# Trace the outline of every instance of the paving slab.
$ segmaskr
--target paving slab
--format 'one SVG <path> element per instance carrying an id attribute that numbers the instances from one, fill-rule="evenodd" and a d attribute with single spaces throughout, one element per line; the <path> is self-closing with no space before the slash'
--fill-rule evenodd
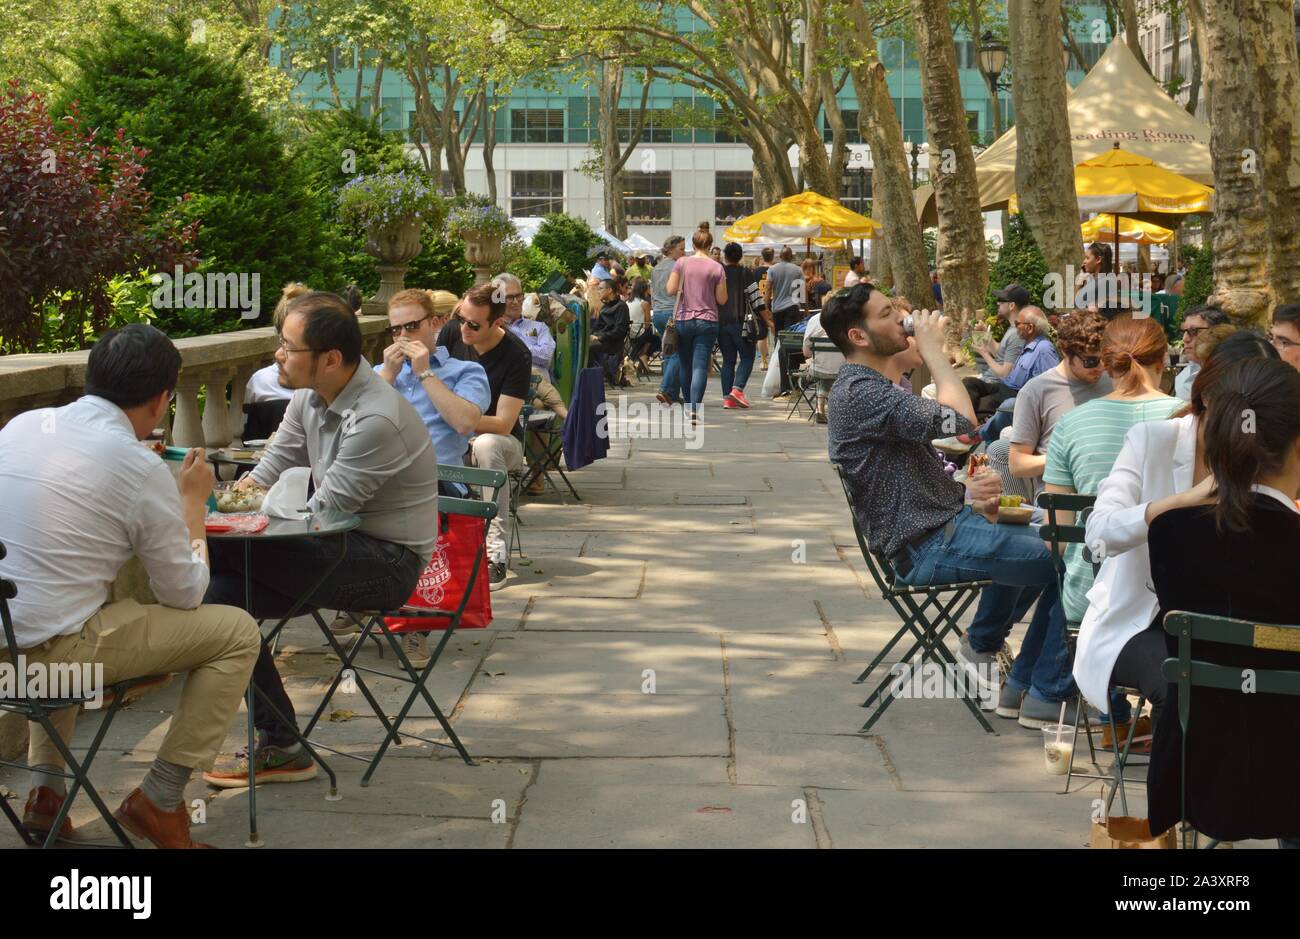
<path id="1" fill-rule="evenodd" d="M 516 847 L 615 848 L 815 848 L 813 824 L 792 822 L 795 801 L 804 798 L 802 791 L 794 787 L 670 786 L 592 786 L 577 791 L 567 784 L 547 782 L 546 766 L 529 792 L 514 841 Z"/>
<path id="2" fill-rule="evenodd" d="M 455 725 L 458 734 L 474 743 L 477 753 L 495 757 L 624 756 L 661 757 L 727 755 L 728 734 L 722 697 L 689 695 L 557 695 L 471 694 Z"/>

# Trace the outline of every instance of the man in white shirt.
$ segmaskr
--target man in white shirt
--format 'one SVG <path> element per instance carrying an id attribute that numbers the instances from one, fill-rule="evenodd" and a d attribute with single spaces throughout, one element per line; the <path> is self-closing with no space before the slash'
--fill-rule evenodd
<path id="1" fill-rule="evenodd" d="M 866 266 L 863 258 L 855 256 L 851 259 L 849 271 L 846 276 L 842 287 L 851 287 L 863 281 L 865 276 L 865 272 Z"/>
<path id="2" fill-rule="evenodd" d="M 1228 323 L 1229 319 L 1226 313 L 1217 307 L 1205 305 L 1191 307 L 1184 315 L 1181 325 L 1181 337 L 1183 344 L 1183 354 L 1187 363 L 1185 367 L 1179 371 L 1174 380 L 1174 396 L 1185 401 L 1191 401 L 1191 387 L 1203 363 L 1195 351 L 1200 336 L 1213 327 Z"/>
<path id="3" fill-rule="evenodd" d="M 128 831 L 161 847 L 192 847 L 184 788 L 193 770 L 211 768 L 242 698 L 262 642 L 251 616 L 231 606 L 201 606 L 209 581 L 204 516 L 214 477 L 201 448 L 189 451 L 176 481 L 158 456 L 140 443 L 161 422 L 177 380 L 182 357 L 165 335 L 151 326 L 134 324 L 100 337 L 87 359 L 86 396 L 67 406 L 21 413 L 0 431 L 0 537 L 7 550 L 0 572 L 18 587 L 10 606 L 18 649 L 0 650 L 0 659 L 40 666 L 81 662 L 103 667 L 104 684 L 155 674 L 190 672 L 152 768 L 114 814 Z M 35 778 L 24 816 L 29 829 L 48 832 L 64 800 L 63 759 L 40 727 L 32 724 L 28 758 Z M 133 600 L 107 601 L 118 571 L 133 555 L 141 558 L 158 604 L 145 605 Z M 78 709 L 66 708 L 53 713 L 52 721 L 65 742 L 71 741 Z M 65 820 L 60 837 L 73 833 Z"/>
<path id="4" fill-rule="evenodd" d="M 829 341 L 829 337 L 820 322 L 821 312 L 812 315 L 806 323 L 802 351 L 809 361 L 809 375 L 817 381 L 816 407 L 814 418 L 817 423 L 828 423 L 827 404 L 829 393 L 840 368 L 845 362 L 844 356 L 838 352 L 813 352 L 812 339 L 825 339 Z"/>

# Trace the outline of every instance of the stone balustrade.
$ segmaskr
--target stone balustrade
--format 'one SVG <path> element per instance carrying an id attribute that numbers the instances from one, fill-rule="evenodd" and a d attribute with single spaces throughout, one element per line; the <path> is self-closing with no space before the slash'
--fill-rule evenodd
<path id="1" fill-rule="evenodd" d="M 229 445 L 237 436 L 242 423 L 245 386 L 253 372 L 272 361 L 278 340 L 274 328 L 267 327 L 175 340 L 183 361 L 177 387 L 174 415 L 169 418 L 168 442 L 177 446 L 217 448 Z M 68 353 L 0 356 L 0 426 L 18 414 L 30 409 L 65 404 L 83 394 L 88 351 Z M 375 365 L 388 341 L 386 316 L 359 316 L 363 337 L 363 353 Z M 224 406 L 209 407 L 211 401 L 220 401 Z"/>

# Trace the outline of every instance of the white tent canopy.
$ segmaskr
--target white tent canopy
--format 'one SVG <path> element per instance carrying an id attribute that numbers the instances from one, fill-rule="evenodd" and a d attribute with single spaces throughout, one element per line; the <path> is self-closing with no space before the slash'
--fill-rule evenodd
<path id="1" fill-rule="evenodd" d="M 1070 160 L 1074 166 L 1111 148 L 1117 141 L 1125 150 L 1150 158 L 1161 167 L 1212 187 L 1214 180 L 1209 148 L 1210 128 L 1169 97 L 1141 66 L 1127 45 L 1117 37 L 1081 82 L 1067 96 L 1067 108 L 1073 155 Z M 975 158 L 981 206 L 984 210 L 1004 208 L 1016 189 L 1015 172 L 1018 141 L 1014 127 Z M 914 198 L 919 218 L 933 224 L 936 216 L 932 186 L 918 188 Z"/>
<path id="2" fill-rule="evenodd" d="M 634 232 L 625 239 L 625 244 L 633 251 L 639 250 L 658 254 L 661 250 L 661 246 L 654 243 L 640 233 Z"/>

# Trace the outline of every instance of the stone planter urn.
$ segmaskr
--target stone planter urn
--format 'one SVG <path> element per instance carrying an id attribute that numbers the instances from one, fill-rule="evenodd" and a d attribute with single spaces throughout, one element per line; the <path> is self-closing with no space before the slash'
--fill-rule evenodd
<path id="1" fill-rule="evenodd" d="M 466 246 L 466 258 L 475 271 L 475 285 L 486 283 L 497 273 L 502 257 L 503 236 L 499 234 L 491 234 L 467 232 L 462 237 Z"/>
<path id="2" fill-rule="evenodd" d="M 368 315 L 386 315 L 389 299 L 404 288 L 404 275 L 410 261 L 418 255 L 422 249 L 420 238 L 422 225 L 418 218 L 395 223 L 381 229 L 372 229 L 367 235 L 365 251 L 377 259 L 376 268 L 380 276 L 380 282 L 376 294 L 364 302 L 362 312 Z"/>

